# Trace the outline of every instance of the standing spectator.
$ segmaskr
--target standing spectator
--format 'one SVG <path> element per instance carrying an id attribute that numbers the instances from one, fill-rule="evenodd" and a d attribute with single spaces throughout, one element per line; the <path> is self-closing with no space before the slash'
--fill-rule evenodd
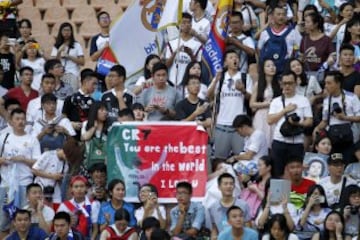
<path id="1" fill-rule="evenodd" d="M 77 131 L 77 139 L 80 139 L 80 132 L 83 122 L 87 120 L 90 107 L 94 101 L 91 95 L 95 90 L 97 82 L 97 74 L 94 72 L 88 72 L 81 75 L 81 86 L 79 90 L 75 93 L 73 95 L 69 96 L 65 99 L 63 110 L 62 112 L 72 123 L 73 128 Z"/>
<path id="2" fill-rule="evenodd" d="M 211 222 L 211 237 L 214 238 L 218 237 L 219 233 L 220 233 L 229 227 L 230 221 L 229 217 L 227 213 L 232 206 L 238 206 L 241 210 L 243 218 L 243 223 L 250 227 L 251 223 L 251 214 L 249 205 L 244 200 L 234 197 L 233 194 L 235 187 L 235 179 L 230 173 L 224 173 L 219 176 L 218 181 L 218 187 L 221 193 L 222 197 L 217 201 L 213 204 L 208 209 Z"/>
<path id="3" fill-rule="evenodd" d="M 134 101 L 134 96 L 131 91 L 125 88 L 126 72 L 125 68 L 121 65 L 115 65 L 111 68 L 107 77 L 112 80 L 113 87 L 112 89 L 104 93 L 102 97 L 102 101 L 105 105 L 107 109 L 108 113 L 108 120 L 110 125 L 117 120 L 119 115 L 119 111 L 120 111 L 126 108 L 130 109 Z"/>
<path id="4" fill-rule="evenodd" d="M 356 131 L 352 131 L 351 124 L 354 123 L 360 122 L 360 103 L 358 97 L 353 93 L 344 91 L 342 87 L 343 79 L 343 75 L 337 71 L 330 71 L 325 74 L 325 88 L 328 94 L 328 97 L 324 99 L 323 103 L 322 120 L 314 130 L 315 133 L 328 127 L 329 137 L 331 139 L 333 152 L 343 153 L 345 163 L 350 163 L 352 160 L 352 146 L 354 142 L 354 138 L 353 133 Z M 337 128 L 341 127 L 342 135 L 336 135 Z"/>
<path id="5" fill-rule="evenodd" d="M 269 60 L 265 60 L 263 64 L 260 64 L 259 71 L 259 77 L 257 83 L 254 85 L 252 94 L 250 100 L 250 106 L 252 110 L 255 114 L 253 120 L 253 124 L 254 128 L 262 131 L 265 135 L 267 143 L 268 149 L 271 149 L 272 140 L 273 136 L 274 128 L 273 126 L 268 124 L 264 119 L 267 117 L 271 101 L 275 98 L 281 95 L 281 90 L 279 84 L 279 82 L 276 78 L 276 67 L 273 61 L 270 58 Z"/>
<path id="6" fill-rule="evenodd" d="M 62 78 L 64 74 L 64 68 L 60 60 L 56 59 L 49 59 L 51 60 L 47 60 L 44 67 L 45 73 L 49 73 L 53 75 L 55 78 L 56 82 L 55 91 L 54 93 L 58 99 L 65 100 L 65 98 L 69 96 L 74 93 L 73 89 L 69 84 L 62 81 Z"/>
<path id="7" fill-rule="evenodd" d="M 160 120 L 164 117 L 168 117 L 173 118 L 176 114 L 175 109 L 175 105 L 180 99 L 175 89 L 167 84 L 168 74 L 168 69 L 165 64 L 159 62 L 154 65 L 152 70 L 153 82 L 153 86 L 144 90 L 140 96 L 139 102 L 145 107 L 145 111 L 149 114 L 147 120 L 152 121 L 156 121 Z"/>
<path id="8" fill-rule="evenodd" d="M 356 184 L 356 182 L 350 178 L 344 175 L 344 168 L 345 166 L 343 156 L 341 153 L 333 153 L 328 159 L 328 167 L 329 175 L 321 179 L 319 183 L 324 189 L 325 191 L 327 201 L 330 207 L 334 208 L 338 207 L 341 196 L 346 186 L 353 184 Z"/>
<path id="9" fill-rule="evenodd" d="M 180 36 L 177 38 L 169 42 L 166 49 L 166 64 L 169 69 L 169 80 L 176 88 L 181 85 L 182 80 L 185 72 L 186 66 L 192 61 L 201 61 L 201 43 L 194 37 L 190 34 L 192 27 L 192 16 L 188 13 L 182 13 L 182 18 L 180 26 Z"/>
<path id="10" fill-rule="evenodd" d="M 354 52 L 355 56 L 355 68 L 359 73 L 360 69 L 360 47 L 358 44 L 360 41 L 360 34 L 359 30 L 360 24 L 360 14 L 359 13 L 355 14 L 354 14 L 353 18 L 346 24 L 345 33 L 344 39 L 342 43 L 346 43 L 351 44 L 354 46 L 355 50 Z"/>
<path id="11" fill-rule="evenodd" d="M 23 3 L 23 0 L 14 0 L 10 1 L 1 1 L 1 7 L 2 9 L 0 15 L 0 31 L 5 33 L 9 35 L 9 37 L 14 38 L 16 38 L 17 32 L 17 20 L 16 22 L 17 14 L 17 6 Z"/>
<path id="12" fill-rule="evenodd" d="M 215 140 L 214 144 L 215 150 L 215 157 L 226 159 L 232 151 L 233 154 L 239 154 L 243 149 L 243 143 L 244 141 L 242 137 L 236 133 L 236 131 L 232 126 L 233 120 L 237 115 L 246 113 L 245 100 L 250 98 L 250 94 L 252 86 L 252 83 L 248 83 L 243 81 L 241 72 L 238 70 L 240 61 L 239 56 L 234 49 L 228 49 L 224 55 L 224 61 L 225 69 L 223 73 L 218 73 L 209 86 L 208 91 L 208 96 L 211 100 L 216 95 L 217 102 L 219 110 L 216 120 L 215 133 Z"/>
<path id="13" fill-rule="evenodd" d="M 85 62 L 83 50 L 79 42 L 75 41 L 74 35 L 73 28 L 71 24 L 67 22 L 60 25 L 58 34 L 56 38 L 56 41 L 50 56 L 62 61 L 61 62 L 64 67 L 64 73 L 63 81 L 69 83 L 74 90 L 78 90 L 79 86 L 78 80 L 80 76 L 80 66 L 84 66 Z"/>
<path id="14" fill-rule="evenodd" d="M 16 59 L 17 67 L 20 68 L 27 66 L 32 68 L 34 71 L 34 77 L 33 81 L 31 85 L 32 89 L 33 89 L 39 92 L 40 91 L 41 79 L 44 72 L 45 59 L 42 54 L 41 51 L 39 43 L 33 40 L 29 40 L 27 44 L 24 45 L 24 47 L 20 48 L 16 55 Z"/>
<path id="15" fill-rule="evenodd" d="M 13 43 L 9 41 L 9 36 L 4 33 L 0 33 L 0 63 L 2 66 L 3 71 L 4 75 L 3 80 L 0 85 L 9 90 L 15 86 L 14 78 L 15 74 L 16 66 L 16 61 L 15 56 L 10 49 L 14 47 Z"/>
<path id="16" fill-rule="evenodd" d="M 268 119 L 267 117 L 268 124 L 275 124 L 274 136 L 272 146 L 271 156 L 273 163 L 273 177 L 279 177 L 283 175 L 286 163 L 289 157 L 297 157 L 302 158 L 304 153 L 304 137 L 302 133 L 292 136 L 284 136 L 280 131 L 282 124 L 287 120 L 292 126 L 307 127 L 311 126 L 313 122 L 312 117 L 312 111 L 309 100 L 306 97 L 296 94 L 296 76 L 293 72 L 283 73 L 281 80 L 282 88 L 282 95 L 272 100 L 269 110 Z"/>
<path id="17" fill-rule="evenodd" d="M 355 49 L 353 45 L 344 43 L 340 48 L 340 54 L 339 58 L 340 72 L 343 74 L 344 78 L 342 85 L 342 88 L 347 91 L 355 93 L 359 98 L 360 96 L 360 74 L 357 70 L 356 72 L 354 67 L 355 57 Z"/>
<path id="18" fill-rule="evenodd" d="M 171 233 L 175 236 L 192 237 L 196 238 L 204 222 L 205 215 L 204 208 L 200 203 L 196 203 L 191 201 L 192 191 L 192 187 L 190 183 L 186 182 L 179 182 L 176 186 L 176 190 L 177 206 L 171 209 L 170 214 L 171 223 L 170 228 Z"/>
<path id="19" fill-rule="evenodd" d="M 233 12 L 239 12 L 242 14 L 243 18 L 243 24 L 244 22 L 242 29 L 247 36 L 252 36 L 252 33 L 254 33 L 258 27 L 257 18 L 254 11 L 252 2 L 251 1 L 247 2 L 240 0 L 235 0 L 233 6 Z"/>
<path id="20" fill-rule="evenodd" d="M 10 186 L 14 187 L 15 182 L 19 186 L 18 195 L 20 201 L 16 207 L 20 208 L 24 206 L 26 202 L 26 186 L 33 182 L 33 175 L 31 171 L 32 166 L 41 155 L 40 146 L 38 140 L 25 132 L 26 115 L 24 111 L 20 109 L 14 109 L 10 115 L 10 123 L 13 128 L 13 133 L 1 135 L 0 140 L 1 146 L 3 150 L 0 160 L 0 171 L 1 181 L 0 185 L 1 193 L 4 194 L 8 191 Z M 0 216 L 0 236 L 9 229 L 9 216 L 3 212 Z M 3 208 L 4 201 L 0 201 L 0 209 Z M 5 195 L 1 195 L 0 199 L 4 199 Z"/>
<path id="21" fill-rule="evenodd" d="M 183 95 L 184 99 L 186 96 L 187 98 L 189 94 L 185 84 L 188 80 L 189 79 L 189 75 L 194 75 L 200 78 L 200 90 L 198 94 L 198 97 L 203 100 L 206 100 L 207 96 L 207 79 L 205 79 L 204 74 L 202 74 L 202 62 L 192 61 L 187 66 L 185 70 L 183 79 L 182 80 L 183 89 L 185 90 Z"/>
<path id="22" fill-rule="evenodd" d="M 210 21 L 206 18 L 206 12 L 205 12 L 208 2 L 208 0 L 192 0 L 190 3 L 190 8 L 189 6 L 190 12 L 191 10 L 193 14 L 192 25 L 192 29 L 190 33 L 193 36 L 200 42 L 203 44 L 205 44 L 209 35 L 211 27 Z"/>
<path id="23" fill-rule="evenodd" d="M 272 25 L 267 27 L 261 34 L 258 44 L 259 57 L 260 63 L 267 59 L 271 59 L 275 62 L 277 73 L 282 73 L 284 68 L 285 59 L 287 59 L 291 57 L 293 50 L 299 47 L 301 39 L 301 35 L 289 25 L 287 25 L 286 10 L 285 8 L 277 4 L 271 11 L 271 16 L 273 23 Z"/>
<path id="24" fill-rule="evenodd" d="M 90 57 L 93 62 L 97 62 L 103 53 L 105 49 L 109 48 L 109 34 L 111 21 L 109 13 L 104 11 L 102 11 L 98 13 L 97 18 L 98 23 L 100 27 L 100 33 L 96 35 L 91 38 L 90 51 Z M 105 76 L 98 74 L 99 82 L 98 84 L 101 86 L 104 92 L 106 88 L 105 83 Z"/>
<path id="25" fill-rule="evenodd" d="M 43 240 L 47 239 L 47 235 L 45 231 L 43 229 L 31 225 L 31 214 L 29 211 L 20 209 L 15 212 L 14 216 L 13 223 L 15 230 L 10 235 L 5 238 L 5 240 L 9 240 L 28 239 L 32 239 Z"/>
<path id="26" fill-rule="evenodd" d="M 226 212 L 228 224 L 232 227 L 224 229 L 219 235 L 218 240 L 233 240 L 237 239 L 248 240 L 255 240 L 259 239 L 257 231 L 254 230 L 250 228 L 244 226 L 244 211 L 239 206 L 235 205 L 233 205 Z"/>
<path id="27" fill-rule="evenodd" d="M 9 90 L 3 98 L 3 100 L 5 100 L 9 98 L 13 98 L 18 100 L 20 102 L 21 108 L 25 111 L 27 110 L 27 106 L 29 102 L 37 97 L 38 97 L 38 92 L 32 89 L 31 86 L 33 79 L 33 69 L 29 67 L 24 67 L 20 69 L 20 73 L 21 83 L 19 87 L 16 87 Z"/>

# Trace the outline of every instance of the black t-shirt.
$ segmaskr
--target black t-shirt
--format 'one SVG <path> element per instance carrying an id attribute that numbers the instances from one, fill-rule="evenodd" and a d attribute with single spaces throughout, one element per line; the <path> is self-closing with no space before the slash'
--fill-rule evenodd
<path id="1" fill-rule="evenodd" d="M 65 99 L 63 108 L 62 113 L 65 114 L 70 121 L 79 122 L 83 122 L 87 120 L 90 107 L 94 101 L 94 99 L 89 95 L 84 95 L 79 89 L 79 91 L 70 96 Z"/>
<path id="2" fill-rule="evenodd" d="M 106 107 L 108 111 L 108 118 L 112 121 L 110 122 L 116 121 L 119 115 L 119 111 L 120 111 L 118 100 L 115 94 L 115 92 L 113 89 L 104 93 L 102 97 L 102 102 L 105 103 Z M 125 104 L 126 104 L 127 108 L 131 108 L 131 107 L 133 103 L 133 95 L 128 92 L 129 91 L 125 89 L 123 96 Z"/>
<path id="3" fill-rule="evenodd" d="M 343 87 L 343 89 L 350 92 L 354 92 L 354 89 L 356 85 L 360 85 L 360 73 L 355 71 L 354 72 L 347 76 L 344 76 Z"/>
<path id="4" fill-rule="evenodd" d="M 198 104 L 203 105 L 205 101 L 201 99 L 199 99 L 198 103 L 194 104 L 190 102 L 189 102 L 187 98 L 185 98 L 176 104 L 175 108 L 176 114 L 176 118 L 177 120 L 181 120 L 185 119 L 191 115 L 196 109 Z M 211 117 L 211 113 L 209 107 L 204 113 L 196 117 L 198 118 L 195 119 L 202 121 L 206 120 L 206 119 Z"/>
<path id="5" fill-rule="evenodd" d="M 9 89 L 14 87 L 14 83 L 15 67 L 15 56 L 11 53 L 5 54 L 1 54 L 0 52 L 0 63 L 2 66 L 4 74 L 3 79 L 2 83 L 1 81 L 1 86 L 3 86 L 5 88 Z"/>

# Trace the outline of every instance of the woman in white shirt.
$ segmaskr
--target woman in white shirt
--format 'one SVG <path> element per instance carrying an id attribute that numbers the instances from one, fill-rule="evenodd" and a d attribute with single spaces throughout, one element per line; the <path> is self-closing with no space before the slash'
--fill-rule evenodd
<path id="1" fill-rule="evenodd" d="M 263 240 L 298 240 L 298 238 L 295 234 L 291 233 L 291 231 L 288 227 L 285 216 L 282 214 L 276 214 L 271 217 L 271 218 L 268 224 L 269 224 L 269 233 L 263 236 L 262 239 Z"/>

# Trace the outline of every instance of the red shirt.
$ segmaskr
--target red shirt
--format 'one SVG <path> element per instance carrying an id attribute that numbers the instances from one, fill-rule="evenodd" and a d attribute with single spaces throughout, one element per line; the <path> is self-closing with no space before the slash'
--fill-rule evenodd
<path id="1" fill-rule="evenodd" d="M 22 88 L 19 86 L 20 87 L 16 87 L 9 90 L 3 98 L 6 99 L 12 98 L 18 100 L 20 103 L 21 109 L 25 111 L 26 112 L 29 101 L 33 99 L 38 97 L 38 92 L 32 89 L 29 95 L 30 96 L 26 96 Z"/>
<path id="2" fill-rule="evenodd" d="M 301 183 L 298 185 L 296 185 L 292 184 L 291 187 L 292 192 L 295 192 L 299 194 L 307 194 L 309 188 L 314 185 L 317 184 L 313 181 L 305 178 L 303 178 Z"/>

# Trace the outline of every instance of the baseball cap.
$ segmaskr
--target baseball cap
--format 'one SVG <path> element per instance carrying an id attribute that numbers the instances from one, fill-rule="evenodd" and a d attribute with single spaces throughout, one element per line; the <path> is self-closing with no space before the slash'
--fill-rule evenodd
<path id="1" fill-rule="evenodd" d="M 343 154 L 341 153 L 335 153 L 331 154 L 328 160 L 328 163 L 329 165 L 334 164 L 332 165 L 339 164 L 344 164 L 343 159 Z"/>

